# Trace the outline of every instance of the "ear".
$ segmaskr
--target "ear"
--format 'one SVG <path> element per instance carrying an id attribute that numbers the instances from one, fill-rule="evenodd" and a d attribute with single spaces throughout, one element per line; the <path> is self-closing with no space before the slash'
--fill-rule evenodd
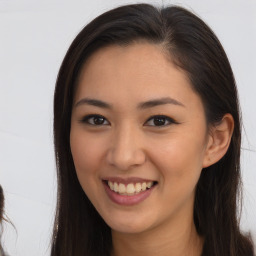
<path id="1" fill-rule="evenodd" d="M 234 120 L 231 114 L 225 114 L 221 121 L 210 128 L 209 136 L 206 150 L 203 163 L 203 168 L 209 167 L 210 166 L 219 161 L 226 153 L 229 147 L 234 128 Z"/>

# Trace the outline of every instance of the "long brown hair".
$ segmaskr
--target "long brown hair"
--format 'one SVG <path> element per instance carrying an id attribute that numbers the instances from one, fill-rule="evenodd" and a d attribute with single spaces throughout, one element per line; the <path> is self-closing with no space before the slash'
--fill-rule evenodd
<path id="1" fill-rule="evenodd" d="M 100 48 L 113 44 L 124 46 L 140 40 L 155 44 L 161 44 L 166 49 L 166 54 L 175 65 L 186 72 L 194 90 L 202 98 L 208 124 L 213 124 L 221 120 L 225 113 L 229 113 L 234 117 L 235 126 L 230 146 L 226 154 L 219 162 L 203 170 L 196 189 L 194 212 L 194 220 L 198 233 L 204 237 L 203 256 L 253 256 L 253 250 L 252 241 L 240 232 L 239 225 L 238 205 L 240 198 L 241 179 L 240 174 L 240 158 L 241 138 L 239 105 L 235 80 L 227 57 L 218 39 L 209 27 L 199 18 L 187 10 L 180 7 L 174 6 L 159 8 L 146 4 L 135 4 L 116 8 L 101 15 L 88 24 L 76 37 L 70 47 L 64 59 L 59 72 L 56 84 L 54 102 L 54 138 L 58 180 L 58 197 L 56 215 L 53 235 L 51 256 L 81 256 L 110 255 L 112 243 L 110 229 L 99 215 L 80 186 L 76 174 L 71 154 L 69 141 L 71 113 L 74 91 L 79 73 L 82 66 L 90 55 Z"/>

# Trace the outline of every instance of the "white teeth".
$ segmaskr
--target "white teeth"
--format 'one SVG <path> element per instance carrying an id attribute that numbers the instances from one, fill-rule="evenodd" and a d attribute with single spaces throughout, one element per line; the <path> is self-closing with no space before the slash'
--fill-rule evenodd
<path id="1" fill-rule="evenodd" d="M 119 187 L 117 183 L 115 181 L 114 184 L 114 191 L 117 192 L 118 192 Z"/>
<path id="2" fill-rule="evenodd" d="M 114 190 L 114 184 L 110 181 L 108 181 L 108 184 L 111 190 Z"/>
<path id="3" fill-rule="evenodd" d="M 146 189 L 146 182 L 143 182 L 142 185 L 142 191 L 145 191 Z"/>
<path id="4" fill-rule="evenodd" d="M 153 182 L 147 182 L 146 186 L 147 188 L 151 188 L 153 184 Z"/>
<path id="5" fill-rule="evenodd" d="M 126 192 L 126 188 L 124 184 L 120 183 L 119 186 L 119 191 L 118 192 L 123 194 L 124 193 Z"/>
<path id="6" fill-rule="evenodd" d="M 141 190 L 141 183 L 136 183 L 135 188 L 135 189 L 138 194 Z"/>
<path id="7" fill-rule="evenodd" d="M 133 194 L 135 191 L 135 189 L 134 184 L 128 184 L 126 188 L 126 192 L 129 194 Z"/>
<path id="8" fill-rule="evenodd" d="M 133 195 L 141 192 L 147 190 L 145 189 L 150 188 L 153 186 L 153 182 L 143 182 L 141 183 L 137 182 L 136 184 L 130 183 L 126 185 L 122 183 L 120 183 L 108 181 L 108 186 L 109 186 L 111 190 L 115 191 L 117 193 L 124 195 Z"/>

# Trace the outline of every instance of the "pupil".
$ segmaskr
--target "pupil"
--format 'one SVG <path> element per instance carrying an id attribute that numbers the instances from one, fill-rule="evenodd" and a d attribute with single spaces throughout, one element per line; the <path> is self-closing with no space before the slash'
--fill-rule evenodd
<path id="1" fill-rule="evenodd" d="M 165 123 L 165 118 L 161 117 L 158 117 L 154 119 L 154 125 L 159 126 L 160 125 L 164 125 Z"/>
<path id="2" fill-rule="evenodd" d="M 94 119 L 94 123 L 98 125 L 100 125 L 104 123 L 104 119 L 101 117 L 95 117 Z"/>

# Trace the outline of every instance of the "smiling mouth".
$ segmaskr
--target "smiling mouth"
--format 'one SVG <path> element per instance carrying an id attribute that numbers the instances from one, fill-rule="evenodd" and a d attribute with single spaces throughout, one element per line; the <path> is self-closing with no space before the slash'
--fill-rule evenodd
<path id="1" fill-rule="evenodd" d="M 156 185 L 158 183 L 155 181 L 139 182 L 126 184 L 104 180 L 104 183 L 107 184 L 110 189 L 116 193 L 121 195 L 132 196 L 140 193 L 150 189 Z"/>

